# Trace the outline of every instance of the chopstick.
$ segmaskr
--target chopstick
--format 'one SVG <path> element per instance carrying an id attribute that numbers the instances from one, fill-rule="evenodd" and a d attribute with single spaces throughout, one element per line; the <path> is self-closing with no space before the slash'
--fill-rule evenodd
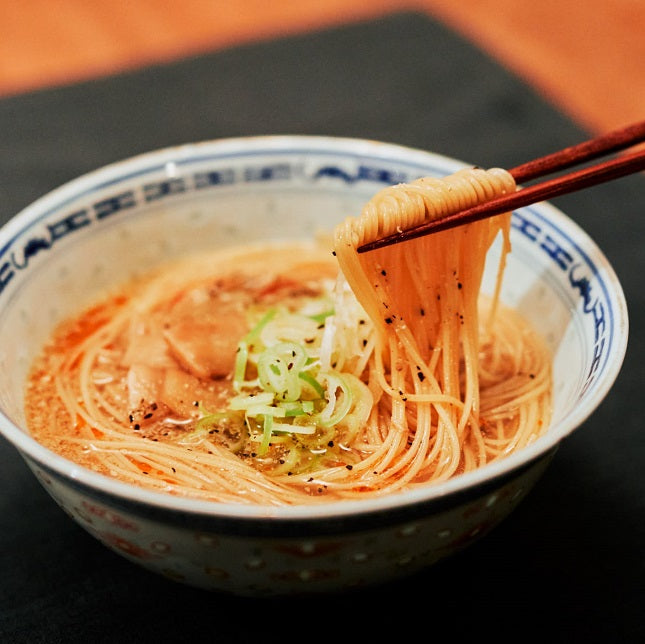
<path id="1" fill-rule="evenodd" d="M 597 137 L 528 162 L 514 168 L 509 171 L 513 176 L 517 183 L 537 178 L 573 166 L 577 164 L 595 159 L 613 152 L 621 151 L 638 143 L 645 141 L 645 120 Z"/>
<path id="2" fill-rule="evenodd" d="M 528 187 L 518 187 L 517 191 L 450 215 L 433 220 L 419 226 L 390 235 L 358 247 L 358 253 L 365 252 L 469 223 L 576 191 L 645 170 L 645 149 L 643 149 Z M 528 162 L 509 170 L 517 183 L 542 177 L 629 147 L 645 141 L 645 120 Z"/>

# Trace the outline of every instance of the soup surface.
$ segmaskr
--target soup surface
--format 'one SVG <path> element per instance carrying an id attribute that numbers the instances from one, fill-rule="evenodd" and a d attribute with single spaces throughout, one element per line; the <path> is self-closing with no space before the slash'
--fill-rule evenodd
<path id="1" fill-rule="evenodd" d="M 167 493 L 221 501 L 279 504 L 304 503 L 381 494 L 448 478 L 506 455 L 536 439 L 549 422 L 550 358 L 539 336 L 514 312 L 499 306 L 491 326 L 477 321 L 479 397 L 475 410 L 463 411 L 468 395 L 466 365 L 453 346 L 455 383 L 449 389 L 437 380 L 437 360 L 447 349 L 435 345 L 418 365 L 398 364 L 391 351 L 383 352 L 381 332 L 367 316 L 343 278 L 329 245 L 291 243 L 226 250 L 190 258 L 119 288 L 60 326 L 35 362 L 27 384 L 26 407 L 29 429 L 42 444 L 83 466 L 126 482 Z M 489 304 L 480 297 L 481 317 Z M 464 325 L 457 310 L 455 325 Z"/>

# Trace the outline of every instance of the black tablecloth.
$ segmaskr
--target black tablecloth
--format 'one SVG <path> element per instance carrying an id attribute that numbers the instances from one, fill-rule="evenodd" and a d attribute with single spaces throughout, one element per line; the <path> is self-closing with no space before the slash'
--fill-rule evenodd
<path id="1" fill-rule="evenodd" d="M 468 550 L 409 579 L 354 593 L 313 598 L 243 599 L 191 589 L 146 572 L 109 551 L 66 516 L 37 483 L 13 448 L 0 438 L 0 642 L 175 642 L 349 641 L 378 642 L 407 636 L 433 640 L 445 632 L 452 641 L 470 641 L 483 633 L 503 641 L 596 642 L 637 642 L 645 638 L 645 432 L 644 356 L 643 260 L 645 180 L 637 175 L 559 199 L 554 202 L 585 227 L 613 263 L 625 288 L 631 315 L 630 344 L 622 372 L 608 398 L 588 422 L 564 442 L 540 484 L 503 524 Z M 137 153 L 184 142 L 239 135 L 301 133 L 375 138 L 440 152 L 475 164 L 510 166 L 581 140 L 588 136 L 518 79 L 455 34 L 425 16 L 407 12 L 376 21 L 232 49 L 114 77 L 0 100 L 0 218 L 3 222 L 39 195 L 88 170 Z"/>

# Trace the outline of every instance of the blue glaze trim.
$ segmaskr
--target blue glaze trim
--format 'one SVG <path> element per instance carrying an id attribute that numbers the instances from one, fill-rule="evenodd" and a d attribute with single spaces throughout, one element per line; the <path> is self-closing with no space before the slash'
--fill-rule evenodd
<path id="1" fill-rule="evenodd" d="M 594 380 L 593 375 L 602 369 L 608 360 L 615 338 L 615 318 L 608 289 L 596 266 L 582 248 L 558 226 L 543 215 L 537 208 L 530 206 L 513 213 L 512 227 L 534 243 L 539 243 L 542 249 L 562 271 L 568 274 L 568 280 L 573 292 L 578 294 L 584 313 L 591 316 L 594 322 L 596 355 L 593 360 L 580 395 L 581 397 Z M 533 224 L 532 233 L 528 235 L 524 226 L 525 213 L 530 213 L 533 218 L 540 221 L 545 228 L 556 232 L 561 241 L 557 243 L 553 236 L 548 236 L 548 244 L 545 240 L 544 231 Z M 575 260 L 581 258 L 590 272 L 580 271 L 581 263 Z M 602 295 L 596 295 L 593 290 L 596 284 L 600 290 Z M 566 249 L 562 246 L 562 241 L 566 241 L 570 248 Z M 575 256 L 570 250 L 575 250 Z"/>

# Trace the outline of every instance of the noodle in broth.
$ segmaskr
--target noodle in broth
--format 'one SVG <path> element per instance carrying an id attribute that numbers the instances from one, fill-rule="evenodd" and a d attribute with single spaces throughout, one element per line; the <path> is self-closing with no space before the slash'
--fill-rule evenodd
<path id="1" fill-rule="evenodd" d="M 488 299 L 479 293 L 487 251 L 498 234 L 505 240 L 497 279 L 500 284 L 509 243 L 510 213 L 363 254 L 356 252 L 359 245 L 516 189 L 511 175 L 503 170 L 466 169 L 442 179 L 425 179 L 384 189 L 366 204 L 361 214 L 337 225 L 332 242 L 259 245 L 192 257 L 128 285 L 61 326 L 35 362 L 27 385 L 26 410 L 29 429 L 41 443 L 86 467 L 132 484 L 171 494 L 224 502 L 297 504 L 380 495 L 448 479 L 501 458 L 535 440 L 549 425 L 551 397 L 551 357 L 540 338 L 517 313 L 498 302 L 498 290 Z"/>

